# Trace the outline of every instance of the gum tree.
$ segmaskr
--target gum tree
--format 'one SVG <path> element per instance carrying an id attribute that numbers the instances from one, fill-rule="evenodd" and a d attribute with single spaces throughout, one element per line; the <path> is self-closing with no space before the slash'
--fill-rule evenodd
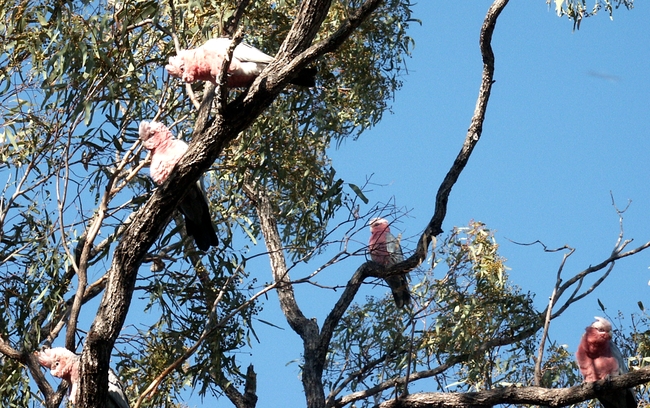
<path id="1" fill-rule="evenodd" d="M 478 223 L 455 229 L 437 245 L 452 189 L 480 138 L 493 81 L 494 59 L 490 44 L 498 17 L 508 1 L 498 0 L 489 8 L 479 39 L 484 68 L 476 106 L 463 147 L 439 188 L 432 214 L 410 258 L 388 269 L 353 257 L 344 243 L 366 227 L 368 219 L 392 209 L 358 211 L 365 199 L 363 188 L 338 179 L 325 149 L 378 123 L 397 89 L 412 42 L 406 32 L 413 20 L 409 0 L 226 1 L 222 2 L 4 2 L 0 8 L 4 23 L 0 80 L 3 88 L 2 173 L 5 182 L 0 210 L 2 300 L 6 310 L 0 319 L 3 384 L 0 398 L 6 406 L 25 406 L 37 400 L 47 407 L 60 407 L 67 386 L 54 389 L 38 366 L 32 351 L 59 341 L 82 354 L 80 407 L 102 407 L 107 399 L 107 369 L 112 352 L 134 406 L 179 406 L 186 385 L 227 397 L 237 408 L 256 406 L 254 367 L 242 368 L 235 355 L 254 334 L 253 319 L 262 306 L 260 296 L 276 290 L 285 318 L 303 342 L 301 376 L 307 407 L 380 404 L 402 406 L 522 403 L 557 405 L 585 401 L 612 387 L 624 388 L 649 381 L 645 368 L 597 387 L 561 388 L 580 384 L 568 355 L 560 347 L 543 345 L 549 322 L 594 288 L 579 290 L 584 276 L 607 277 L 616 260 L 644 251 L 650 243 L 629 250 L 622 234 L 610 257 L 569 278 L 559 279 L 547 311 L 534 310 L 530 298 L 509 281 L 490 230 Z M 228 89 L 222 85 L 181 85 L 162 70 L 169 56 L 219 35 L 233 38 L 232 50 L 242 38 L 276 58 L 248 89 Z M 290 270 L 299 262 L 309 262 L 334 243 L 345 248 L 323 265 L 314 267 L 314 275 L 331 264 L 348 260 L 351 276 L 321 324 L 304 316 L 293 289 L 310 279 L 291 281 Z M 147 161 L 136 135 L 139 121 L 162 120 L 191 146 L 165 183 L 156 189 L 146 175 Z M 194 248 L 175 209 L 191 184 L 204 175 L 221 245 L 205 254 Z M 360 300 L 357 294 L 361 284 L 374 278 L 411 272 L 416 303 L 412 309 L 397 312 L 385 299 Z M 264 239 L 270 264 L 271 283 L 261 285 L 250 277 L 248 243 Z M 440 385 L 454 380 L 467 385 L 457 393 L 406 395 L 409 383 L 435 376 Z M 292 76 L 307 66 L 319 68 L 317 87 L 304 89 L 287 85 Z M 144 299 L 154 321 L 131 326 L 127 319 L 135 295 Z M 557 11 L 577 21 L 588 14 L 582 2 L 556 2 Z M 446 268 L 443 275 L 420 269 L 431 250 Z M 528 387 L 496 388 L 496 378 Z M 351 214 L 336 226 L 330 222 L 341 213 Z M 522 364 L 537 354 L 536 365 Z M 31 390 L 30 375 L 40 393 Z M 609 1 L 600 5 L 612 11 Z"/>

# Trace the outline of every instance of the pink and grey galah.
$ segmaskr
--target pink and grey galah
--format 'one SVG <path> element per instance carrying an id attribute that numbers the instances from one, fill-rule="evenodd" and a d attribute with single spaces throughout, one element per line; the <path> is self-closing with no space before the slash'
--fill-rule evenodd
<path id="1" fill-rule="evenodd" d="M 156 184 L 160 185 L 166 180 L 176 164 L 188 149 L 187 143 L 174 137 L 170 130 L 164 124 L 154 121 L 150 122 L 144 121 L 139 124 L 139 135 L 144 145 L 151 153 L 150 175 Z M 207 251 L 209 247 L 218 245 L 218 239 L 213 225 L 207 200 L 199 179 L 196 184 L 192 185 L 183 199 L 179 204 L 179 210 L 184 216 L 187 234 L 194 238 L 196 245 L 200 250 Z"/>
<path id="2" fill-rule="evenodd" d="M 35 352 L 36 357 L 41 365 L 49 369 L 51 374 L 55 377 L 66 380 L 70 386 L 70 394 L 69 399 L 72 404 L 76 404 L 79 392 L 80 374 L 80 357 L 72 351 L 62 347 L 57 347 Z M 114 372 L 109 369 L 109 382 L 108 386 L 109 398 L 108 408 L 129 408 L 129 404 L 122 386 Z"/>
<path id="3" fill-rule="evenodd" d="M 612 340 L 612 324 L 603 317 L 595 317 L 596 321 L 586 328 L 576 352 L 576 359 L 585 382 L 592 382 L 620 375 L 628 372 L 627 365 L 620 351 Z M 598 399 L 605 408 L 628 408 L 637 407 L 637 402 L 632 389 L 624 389 L 611 392 L 607 395 Z"/>
<path id="4" fill-rule="evenodd" d="M 192 83 L 196 81 L 209 81 L 215 83 L 221 71 L 221 67 L 231 43 L 231 39 L 222 37 L 221 38 L 211 39 L 198 48 L 180 50 L 177 56 L 169 57 L 169 64 L 165 67 L 171 76 L 179 78 L 188 83 Z M 274 58 L 256 48 L 244 43 L 239 43 L 233 51 L 232 59 L 229 65 L 227 76 L 227 87 L 249 87 L 255 79 Z M 315 85 L 316 68 L 304 68 L 289 82 L 296 85 L 311 87 Z"/>
<path id="5" fill-rule="evenodd" d="M 382 218 L 374 218 L 369 222 L 371 234 L 369 242 L 369 252 L 372 260 L 388 268 L 389 267 L 404 260 L 402 250 L 398 239 L 391 234 L 389 224 L 387 220 Z M 391 289 L 396 304 L 398 308 L 402 308 L 410 303 L 410 295 L 407 274 L 390 276 L 384 279 Z"/>

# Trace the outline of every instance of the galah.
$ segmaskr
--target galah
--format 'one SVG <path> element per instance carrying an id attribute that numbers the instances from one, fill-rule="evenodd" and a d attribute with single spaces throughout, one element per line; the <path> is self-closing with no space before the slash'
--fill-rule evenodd
<path id="1" fill-rule="evenodd" d="M 150 122 L 144 121 L 139 124 L 139 135 L 144 145 L 151 153 L 150 175 L 156 184 L 160 185 L 166 180 L 176 164 L 188 149 L 187 143 L 174 137 L 170 130 L 164 124 L 154 121 Z M 200 250 L 207 251 L 209 247 L 218 245 L 218 239 L 212 221 L 208 203 L 199 179 L 196 184 L 192 185 L 184 198 L 179 204 L 179 209 L 184 216 L 187 233 L 194 238 L 196 245 Z"/>
<path id="2" fill-rule="evenodd" d="M 402 250 L 398 239 L 391 234 L 388 221 L 382 218 L 374 218 L 369 222 L 371 234 L 369 242 L 369 252 L 372 260 L 386 267 L 389 267 L 404 260 Z M 384 279 L 391 289 L 396 304 L 398 308 L 402 308 L 410 303 L 410 295 L 408 285 L 408 279 L 407 275 L 394 275 Z"/>
<path id="3" fill-rule="evenodd" d="M 626 373 L 628 369 L 620 351 L 612 340 L 612 327 L 609 321 L 601 317 L 595 317 L 596 321 L 586 328 L 576 352 L 576 359 L 585 382 L 592 382 Z M 599 401 L 606 408 L 628 408 L 637 407 L 637 401 L 631 389 L 624 389 L 610 392 L 607 396 L 599 397 Z"/>
<path id="4" fill-rule="evenodd" d="M 201 80 L 216 83 L 224 59 L 227 55 L 227 51 L 231 43 L 231 39 L 222 37 L 221 38 L 211 39 L 198 48 L 180 50 L 177 56 L 169 57 L 169 63 L 166 68 L 170 75 L 181 79 L 185 82 L 190 83 Z M 274 58 L 256 48 L 244 43 L 239 43 L 233 51 L 232 59 L 229 65 L 227 77 L 227 87 L 248 87 Z M 315 85 L 316 68 L 304 68 L 289 82 L 296 85 L 311 87 Z"/>
<path id="5" fill-rule="evenodd" d="M 80 357 L 72 351 L 62 347 L 57 347 L 35 352 L 37 358 L 40 364 L 49 369 L 51 374 L 55 377 L 66 380 L 70 385 L 70 394 L 69 399 L 72 404 L 76 404 L 79 390 L 80 374 Z M 113 371 L 109 369 L 108 387 L 109 397 L 109 408 L 129 408 L 129 404 L 121 384 Z"/>

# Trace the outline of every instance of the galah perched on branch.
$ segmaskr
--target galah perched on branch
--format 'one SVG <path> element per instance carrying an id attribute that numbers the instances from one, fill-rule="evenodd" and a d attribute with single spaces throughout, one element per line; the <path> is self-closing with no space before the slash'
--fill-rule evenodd
<path id="1" fill-rule="evenodd" d="M 231 43 L 231 39 L 223 37 L 209 40 L 200 47 L 189 50 L 181 50 L 177 56 L 169 57 L 169 63 L 166 68 L 170 75 L 181 79 L 186 82 L 190 83 L 201 80 L 216 83 L 224 59 L 227 55 L 227 51 Z M 244 87 L 249 86 L 274 58 L 256 48 L 244 43 L 239 43 L 235 49 L 228 69 L 227 82 L 227 87 Z M 296 85 L 311 87 L 315 85 L 316 68 L 304 68 L 289 82 Z"/>
<path id="2" fill-rule="evenodd" d="M 402 250 L 398 239 L 391 234 L 388 221 L 382 218 L 374 218 L 369 222 L 371 234 L 369 242 L 369 251 L 372 260 L 386 267 L 389 267 L 404 260 Z M 395 302 L 398 308 L 402 308 L 410 303 L 410 295 L 408 285 L 408 279 L 406 275 L 394 275 L 384 279 L 391 289 Z"/>
<path id="3" fill-rule="evenodd" d="M 188 146 L 185 142 L 174 137 L 170 130 L 163 123 L 142 121 L 139 127 L 139 135 L 145 147 L 151 151 L 151 157 L 150 174 L 155 183 L 159 185 L 165 181 L 177 163 L 187 150 Z M 194 238 L 196 245 L 200 250 L 207 251 L 209 247 L 218 245 L 218 239 L 212 221 L 207 200 L 202 188 L 201 182 L 197 180 L 197 183 L 191 186 L 187 194 L 179 204 L 179 209 L 184 216 L 187 233 Z"/>
<path id="4" fill-rule="evenodd" d="M 40 364 L 49 369 L 53 376 L 66 380 L 70 385 L 70 402 L 76 404 L 79 390 L 80 374 L 80 357 L 68 349 L 62 347 L 58 347 L 35 352 L 37 358 Z M 108 387 L 109 397 L 109 402 L 108 407 L 115 408 L 129 408 L 129 404 L 124 392 L 122 386 L 114 372 L 109 369 L 109 382 Z"/>
<path id="5" fill-rule="evenodd" d="M 620 351 L 612 340 L 612 327 L 609 321 L 601 317 L 595 317 L 596 321 L 586 328 L 579 345 L 576 355 L 577 362 L 585 382 L 592 382 L 626 373 L 628 369 Z M 628 408 L 637 407 L 637 401 L 631 389 L 611 391 L 607 396 L 598 399 L 605 408 Z"/>

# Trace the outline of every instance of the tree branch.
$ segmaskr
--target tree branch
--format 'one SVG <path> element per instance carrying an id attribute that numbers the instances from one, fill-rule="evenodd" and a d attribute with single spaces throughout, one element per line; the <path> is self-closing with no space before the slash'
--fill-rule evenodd
<path id="1" fill-rule="evenodd" d="M 559 299 L 562 294 L 572 286 L 577 283 L 579 285 L 559 309 L 553 314 L 552 318 L 556 318 L 573 303 L 583 298 L 593 291 L 602 283 L 612 270 L 616 261 L 623 258 L 636 254 L 646 249 L 650 248 L 650 241 L 638 247 L 626 252 L 621 252 L 630 241 L 625 241 L 621 244 L 616 246 L 609 257 L 597 265 L 591 266 L 580 272 L 568 280 L 559 288 L 555 300 Z M 604 274 L 586 290 L 578 296 L 577 293 L 582 282 L 585 277 L 606 267 L 607 269 Z"/>
<path id="2" fill-rule="evenodd" d="M 438 190 L 434 214 L 419 241 L 415 253 L 404 261 L 394 265 L 385 271 L 380 268 L 365 264 L 356 272 L 337 304 L 324 323 L 321 336 L 321 349 L 327 351 L 333 331 L 355 294 L 365 274 L 373 276 L 387 276 L 406 273 L 418 267 L 426 257 L 430 243 L 438 234 L 442 233 L 442 226 L 446 213 L 447 202 L 453 186 L 457 181 L 482 133 L 482 127 L 493 82 L 494 68 L 494 56 L 491 46 L 491 40 L 498 16 L 507 4 L 509 0 L 496 0 L 488 11 L 483 24 L 480 36 L 480 47 L 483 59 L 483 74 L 475 111 L 463 146 L 461 150 Z M 343 403 L 337 400 L 337 406 L 346 404 L 361 398 L 356 398 Z M 320 46 L 325 48 L 326 44 L 319 44 L 306 52 L 316 49 Z M 410 377 L 417 380 L 416 374 Z M 367 1 L 364 6 L 369 5 Z"/>
<path id="3" fill-rule="evenodd" d="M 446 215 L 448 200 L 452 189 L 469 160 L 471 154 L 482 134 L 482 128 L 491 91 L 494 73 L 494 55 L 491 45 L 491 41 L 498 17 L 507 4 L 509 0 L 496 0 L 487 12 L 481 31 L 479 43 L 483 61 L 483 67 L 482 78 L 474 113 L 462 148 L 440 186 L 436 196 L 434 215 L 425 229 L 419 240 L 414 254 L 400 263 L 394 265 L 389 268 L 389 275 L 401 273 L 407 273 L 418 267 L 426 258 L 429 246 L 435 237 L 443 232 L 442 224 Z"/>
<path id="4" fill-rule="evenodd" d="M 142 403 L 147 396 L 151 396 L 168 375 L 170 374 L 194 354 L 205 340 L 218 329 L 224 327 L 225 324 L 237 314 L 250 305 L 258 298 L 276 287 L 276 285 L 269 285 L 257 293 L 233 311 L 216 322 L 214 320 L 217 315 L 217 306 L 225 294 L 227 288 L 231 282 L 238 274 L 234 272 L 228 279 L 212 303 L 209 319 L 202 333 L 192 346 L 187 349 L 184 354 L 163 370 L 141 394 L 136 401 L 134 408 L 139 408 Z"/>
<path id="5" fill-rule="evenodd" d="M 542 365 L 545 343 L 548 333 L 552 316 L 552 309 L 556 302 L 558 291 L 562 281 L 561 274 L 568 258 L 570 256 L 575 252 L 572 248 L 569 253 L 565 253 L 562 261 L 556 275 L 556 281 L 551 294 L 545 314 L 544 327 L 540 343 L 536 362 L 535 363 L 534 384 L 537 386 L 541 386 L 542 374 Z"/>
<path id="6" fill-rule="evenodd" d="M 249 185 L 244 187 L 248 195 L 253 197 L 260 224 L 261 230 L 264 237 L 271 265 L 274 282 L 278 285 L 277 292 L 281 308 L 290 326 L 302 338 L 304 351 L 303 356 L 305 361 L 302 372 L 302 379 L 308 406 L 324 406 L 325 399 L 323 390 L 322 377 L 324 362 L 319 351 L 320 339 L 318 326 L 315 320 L 306 318 L 297 304 L 287 268 L 276 221 L 273 215 L 273 210 L 270 202 L 262 187 L 255 190 Z"/>
<path id="7" fill-rule="evenodd" d="M 221 387 L 224 393 L 236 408 L 255 408 L 257 400 L 256 389 L 256 375 L 252 363 L 247 370 L 245 384 L 245 390 L 243 394 L 236 389 L 230 382 L 226 385 Z"/>
<path id="8" fill-rule="evenodd" d="M 420 393 L 382 403 L 380 408 L 415 408 L 468 407 L 490 407 L 497 404 L 524 404 L 554 407 L 561 407 L 596 398 L 610 393 L 615 390 L 630 388 L 650 381 L 650 366 L 622 375 L 606 379 L 569 388 L 551 389 L 536 387 L 506 387 L 477 392 L 465 393 Z"/>

